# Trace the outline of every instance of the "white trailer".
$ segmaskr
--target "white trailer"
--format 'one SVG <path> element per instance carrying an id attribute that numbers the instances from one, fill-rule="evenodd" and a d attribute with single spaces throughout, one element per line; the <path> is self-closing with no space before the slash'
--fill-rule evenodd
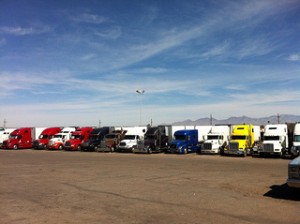
<path id="1" fill-rule="evenodd" d="M 204 142 L 201 146 L 200 153 L 215 154 L 219 154 L 222 149 L 224 149 L 224 147 L 226 147 L 230 139 L 231 127 L 230 125 L 219 125 L 215 126 L 212 126 L 208 134 L 204 136 Z"/>
<path id="2" fill-rule="evenodd" d="M 262 147 L 258 149 L 259 154 L 262 155 L 270 154 L 275 155 L 279 155 L 281 156 L 285 154 L 288 150 L 288 128 L 286 124 L 267 124 L 269 125 L 265 125 L 263 139 L 263 143 Z"/>
<path id="3" fill-rule="evenodd" d="M 3 129 L 5 128 L 0 128 L 0 145 L 2 145 L 3 141 L 7 140 L 9 137 L 10 133 L 14 131 L 16 129 L 12 128 L 7 128 Z"/>
<path id="4" fill-rule="evenodd" d="M 292 157 L 296 157 L 300 155 L 300 123 L 296 123 L 294 127 L 293 136 L 293 140 L 291 149 L 291 153 Z"/>

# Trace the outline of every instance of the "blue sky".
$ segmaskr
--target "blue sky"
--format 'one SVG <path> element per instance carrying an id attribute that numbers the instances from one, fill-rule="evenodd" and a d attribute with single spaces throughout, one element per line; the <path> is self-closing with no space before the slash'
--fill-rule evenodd
<path id="1" fill-rule="evenodd" d="M 116 1 L 26 0 L 0 0 L 0 125 L 5 118 L 8 126 L 97 125 L 101 120 L 101 125 L 139 125 L 141 116 L 141 124 L 147 124 L 152 119 L 154 125 L 190 119 L 194 120 L 212 115 L 217 119 L 225 119 L 232 116 L 262 117 L 278 114 L 300 114 L 300 0 L 271 1 L 207 1 L 180 0 L 170 1 Z M 137 88 L 146 91 L 141 95 L 136 93 Z"/>

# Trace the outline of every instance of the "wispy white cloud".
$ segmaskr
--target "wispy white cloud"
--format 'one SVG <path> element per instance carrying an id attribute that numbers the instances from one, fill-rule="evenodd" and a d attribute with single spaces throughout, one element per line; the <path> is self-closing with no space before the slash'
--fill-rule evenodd
<path id="1" fill-rule="evenodd" d="M 300 61 L 300 54 L 292 54 L 290 55 L 289 55 L 287 59 L 288 61 L 292 61 L 297 62 L 295 61 Z"/>
<path id="2" fill-rule="evenodd" d="M 94 34 L 102 38 L 115 40 L 119 38 L 122 34 L 121 28 L 119 27 L 114 27 L 112 28 L 107 30 L 101 31 L 94 32 L 96 33 Z"/>
<path id="3" fill-rule="evenodd" d="M 71 17 L 72 20 L 76 22 L 85 23 L 97 24 L 101 24 L 109 20 L 107 19 L 109 18 L 107 18 L 99 15 L 87 13 L 84 13 Z"/>
<path id="4" fill-rule="evenodd" d="M 50 31 L 51 30 L 50 27 L 46 26 L 40 27 L 22 27 L 18 26 L 14 27 L 10 27 L 4 26 L 5 27 L 0 27 L 0 33 L 4 34 L 8 34 L 18 36 L 30 35 L 39 34 L 45 33 Z"/>

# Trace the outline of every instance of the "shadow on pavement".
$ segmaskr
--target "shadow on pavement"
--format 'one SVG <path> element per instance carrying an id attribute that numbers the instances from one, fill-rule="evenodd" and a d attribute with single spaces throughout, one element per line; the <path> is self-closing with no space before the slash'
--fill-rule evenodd
<path id="1" fill-rule="evenodd" d="M 271 197 L 277 199 L 283 199 L 287 200 L 300 201 L 300 189 L 292 188 L 288 187 L 288 186 L 286 183 L 281 185 L 272 185 L 270 188 L 272 189 L 263 195 L 265 196 L 268 197 Z"/>

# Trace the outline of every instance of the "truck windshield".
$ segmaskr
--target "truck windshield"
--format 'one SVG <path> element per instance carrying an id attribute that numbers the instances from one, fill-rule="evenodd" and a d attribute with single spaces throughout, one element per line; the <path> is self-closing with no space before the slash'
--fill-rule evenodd
<path id="1" fill-rule="evenodd" d="M 134 140 L 135 139 L 135 135 L 125 135 L 124 139 L 129 140 Z"/>
<path id="2" fill-rule="evenodd" d="M 54 138 L 60 138 L 64 137 L 60 134 L 58 135 L 54 135 Z"/>
<path id="3" fill-rule="evenodd" d="M 17 138 L 17 135 L 11 135 L 10 134 L 9 139 L 12 139 Z"/>
<path id="4" fill-rule="evenodd" d="M 280 139 L 280 137 L 278 136 L 265 136 L 264 135 L 263 140 L 270 141 L 279 141 Z"/>
<path id="5" fill-rule="evenodd" d="M 235 135 L 230 137 L 232 138 L 230 139 L 235 140 L 246 140 L 246 136 L 243 136 Z"/>
<path id="6" fill-rule="evenodd" d="M 187 138 L 187 136 L 185 135 L 175 135 L 175 140 L 186 140 Z"/>
<path id="7" fill-rule="evenodd" d="M 300 135 L 294 135 L 294 140 L 292 141 L 296 142 L 300 142 Z"/>
<path id="8" fill-rule="evenodd" d="M 40 137 L 38 138 L 43 139 L 48 139 L 49 135 L 40 135 Z"/>
<path id="9" fill-rule="evenodd" d="M 221 137 L 218 135 L 208 135 L 207 138 L 207 140 L 217 140 Z"/>

